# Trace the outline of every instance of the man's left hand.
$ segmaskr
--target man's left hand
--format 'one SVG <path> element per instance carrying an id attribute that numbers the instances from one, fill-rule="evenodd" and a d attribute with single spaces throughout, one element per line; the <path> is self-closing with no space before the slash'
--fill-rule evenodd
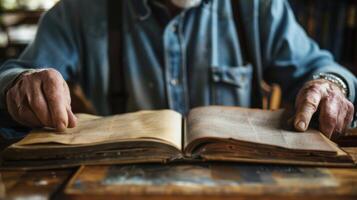
<path id="1" fill-rule="evenodd" d="M 313 80 L 306 83 L 299 93 L 296 100 L 296 113 L 294 121 L 294 127 L 299 131 L 306 131 L 310 123 L 313 114 L 319 110 L 319 128 L 321 132 L 325 134 L 329 138 L 336 139 L 342 134 L 343 134 L 348 126 L 353 120 L 354 108 L 353 104 L 347 99 L 342 91 L 338 86 L 331 82 L 327 80 L 321 79 L 316 79 L 318 80 Z"/>

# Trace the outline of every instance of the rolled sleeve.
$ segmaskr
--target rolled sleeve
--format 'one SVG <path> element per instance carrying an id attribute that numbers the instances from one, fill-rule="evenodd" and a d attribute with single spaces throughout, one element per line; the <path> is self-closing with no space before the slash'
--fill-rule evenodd
<path id="1" fill-rule="evenodd" d="M 348 91 L 347 97 L 349 100 L 350 101 L 356 105 L 356 86 L 357 84 L 355 76 L 353 74 L 343 67 L 338 65 L 334 66 L 326 66 L 322 67 L 317 70 L 316 70 L 314 74 L 325 73 L 332 74 L 342 79 L 345 83 L 347 87 Z M 312 77 L 309 78 L 312 79 Z"/>
<path id="2" fill-rule="evenodd" d="M 32 71 L 32 69 L 27 69 L 18 67 L 14 67 L 6 70 L 0 73 L 0 110 L 6 110 L 6 97 L 5 97 L 7 89 L 11 87 L 12 86 L 14 81 L 23 73 L 30 71 Z"/>

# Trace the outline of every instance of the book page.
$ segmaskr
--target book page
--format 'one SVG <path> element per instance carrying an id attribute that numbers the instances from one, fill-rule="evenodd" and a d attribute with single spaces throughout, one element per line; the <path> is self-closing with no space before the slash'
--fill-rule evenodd
<path id="1" fill-rule="evenodd" d="M 122 141 L 141 141 L 138 139 L 153 139 L 162 141 L 175 147 L 181 151 L 181 140 L 182 118 L 180 114 L 174 111 L 168 110 L 162 110 L 160 111 L 143 111 L 106 117 L 101 117 L 81 114 L 77 115 L 79 120 L 77 126 L 74 128 L 67 129 L 63 132 L 56 132 L 49 130 L 35 130 L 30 133 L 15 145 L 29 145 L 49 143 L 55 143 L 69 145 L 84 145 Z"/>
<path id="2" fill-rule="evenodd" d="M 185 139 L 185 147 L 192 142 L 198 139 L 210 138 L 227 139 L 232 139 L 246 142 L 270 145 L 290 149 L 299 150 L 336 151 L 336 147 L 327 142 L 321 133 L 316 130 L 309 130 L 305 132 L 297 132 L 281 129 L 281 121 L 289 119 L 282 119 L 283 115 L 283 110 L 275 111 L 270 111 L 255 109 L 250 109 L 234 107 L 211 106 L 209 107 L 204 107 L 191 110 L 188 117 L 188 130 Z"/>

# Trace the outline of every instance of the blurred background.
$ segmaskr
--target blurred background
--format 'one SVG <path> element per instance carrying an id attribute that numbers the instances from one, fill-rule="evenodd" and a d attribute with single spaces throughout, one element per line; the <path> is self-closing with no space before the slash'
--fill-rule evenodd
<path id="1" fill-rule="evenodd" d="M 58 0 L 0 0 L 0 65 L 6 60 L 10 58 L 16 58 L 31 41 L 32 41 L 35 36 L 37 28 L 37 23 L 43 12 L 44 12 L 53 6 Z"/>
<path id="2" fill-rule="evenodd" d="M 321 48 L 329 50 L 335 57 L 338 62 L 350 69 L 353 73 L 357 75 L 357 0 L 289 0 L 292 7 L 298 20 L 310 36 L 318 42 Z M 16 58 L 33 39 L 37 29 L 37 23 L 42 13 L 52 7 L 58 0 L 0 0 L 0 65 L 6 60 L 10 58 Z"/>

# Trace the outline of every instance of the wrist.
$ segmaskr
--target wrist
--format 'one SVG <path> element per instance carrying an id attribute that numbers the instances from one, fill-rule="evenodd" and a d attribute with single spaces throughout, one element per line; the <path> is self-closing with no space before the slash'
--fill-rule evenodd
<path id="1" fill-rule="evenodd" d="M 333 74 L 325 73 L 320 73 L 313 76 L 313 80 L 318 80 L 318 79 L 327 81 L 328 82 L 332 85 L 340 89 L 340 90 L 345 97 L 347 97 L 349 92 L 347 85 L 341 78 Z"/>

